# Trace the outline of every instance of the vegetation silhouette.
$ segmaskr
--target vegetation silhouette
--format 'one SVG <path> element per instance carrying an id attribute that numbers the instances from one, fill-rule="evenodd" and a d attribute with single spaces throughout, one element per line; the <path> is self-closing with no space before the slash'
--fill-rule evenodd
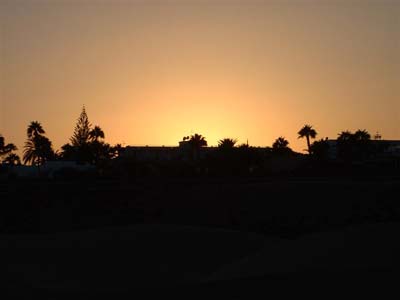
<path id="1" fill-rule="evenodd" d="M 315 129 L 313 129 L 311 125 L 307 125 L 306 123 L 299 131 L 298 134 L 298 138 L 304 138 L 305 136 L 307 143 L 307 150 L 310 155 L 311 153 L 311 149 L 310 138 L 314 139 L 316 137 L 317 133 Z"/>
<path id="2" fill-rule="evenodd" d="M 278 174 L 288 176 L 310 174 L 321 174 L 323 168 L 326 175 L 330 172 L 345 172 L 344 166 L 362 165 L 362 170 L 367 168 L 366 162 L 374 157 L 384 156 L 388 143 L 372 143 L 371 136 L 368 131 L 359 129 L 353 133 L 349 131 L 345 131 L 339 134 L 336 141 L 325 139 L 310 141 L 316 138 L 317 133 L 313 126 L 306 124 L 298 132 L 298 138 L 306 138 L 308 156 L 294 151 L 289 147 L 289 141 L 283 136 L 278 137 L 270 147 L 254 147 L 246 143 L 238 144 L 237 139 L 227 137 L 219 140 L 217 147 L 209 147 L 206 138 L 198 133 L 183 138 L 178 147 L 123 147 L 119 144 L 112 146 L 105 141 L 106 135 L 102 128 L 97 125 L 93 126 L 89 119 L 84 105 L 75 125 L 74 130 L 69 143 L 63 145 L 60 152 L 54 151 L 51 143 L 41 123 L 33 120 L 28 126 L 26 131 L 27 137 L 23 151 L 23 163 L 41 167 L 46 162 L 52 160 L 75 162 L 79 164 L 89 165 L 99 174 L 111 176 L 153 176 L 224 176 L 228 175 L 243 176 L 274 176 Z M 20 159 L 13 151 L 18 149 L 12 144 L 5 144 L 4 138 L 0 135 L 0 162 L 4 165 L 20 165 Z M 395 157 L 391 157 L 385 160 L 374 160 L 376 166 L 385 164 L 393 173 L 399 164 Z M 74 164 L 65 163 L 65 168 Z M 62 163 L 52 165 L 63 167 Z"/>
<path id="3" fill-rule="evenodd" d="M 98 126 L 96 125 L 89 133 L 89 138 L 92 142 L 96 141 L 96 142 L 100 139 L 104 139 L 105 137 L 104 131 Z"/>
<path id="4" fill-rule="evenodd" d="M 290 142 L 283 137 L 278 137 L 274 142 L 272 146 L 272 151 L 277 154 L 282 155 L 287 155 L 292 153 L 293 152 L 291 148 L 288 146 Z"/>
<path id="5" fill-rule="evenodd" d="M 321 161 L 325 161 L 329 159 L 329 147 L 328 138 L 324 138 L 326 139 L 321 139 L 317 141 L 315 141 L 311 144 L 310 149 L 313 158 L 314 158 Z"/>
<path id="6" fill-rule="evenodd" d="M 337 139 L 338 157 L 344 161 L 347 162 L 361 161 L 367 159 L 372 153 L 371 136 L 368 131 L 359 129 L 354 133 L 348 131 L 344 131 L 339 134 Z"/>
<path id="7" fill-rule="evenodd" d="M 190 146 L 191 147 L 193 160 L 195 161 L 199 160 L 200 156 L 200 150 L 202 147 L 206 147 L 208 144 L 205 138 L 205 137 L 200 134 L 195 133 L 194 135 L 191 135 L 188 141 L 188 143 Z"/>
<path id="8" fill-rule="evenodd" d="M 199 149 L 208 145 L 206 140 L 205 137 L 200 134 L 195 133 L 197 134 L 192 135 L 189 140 L 189 144 L 194 148 Z"/>
<path id="9" fill-rule="evenodd" d="M 218 147 L 221 149 L 231 149 L 236 146 L 237 140 L 238 139 L 227 138 L 226 138 L 219 140 L 218 145 Z"/>
<path id="10" fill-rule="evenodd" d="M 41 124 L 37 121 L 32 121 L 29 125 L 27 129 L 27 137 L 29 138 L 33 138 L 37 136 L 45 134 L 45 132 Z"/>
<path id="11" fill-rule="evenodd" d="M 10 153 L 4 158 L 3 163 L 9 165 L 13 166 L 17 165 L 21 165 L 21 161 L 19 156 L 18 155 L 14 153 Z"/>
<path id="12" fill-rule="evenodd" d="M 18 155 L 11 152 L 19 150 L 18 149 L 14 144 L 10 143 L 6 144 L 5 142 L 5 138 L 1 135 L 0 136 L 0 163 L 10 164 L 12 165 L 16 164 L 20 164 L 20 159 Z"/>
<path id="13" fill-rule="evenodd" d="M 23 160 L 24 164 L 29 164 L 38 166 L 43 165 L 46 161 L 54 159 L 56 155 L 52 147 L 51 141 L 45 136 L 45 132 L 41 124 L 37 121 L 33 121 L 28 125 L 27 132 L 27 140 L 25 143 L 23 153 Z"/>
<path id="14" fill-rule="evenodd" d="M 81 113 L 76 123 L 72 137 L 70 139 L 70 143 L 66 144 L 61 147 L 60 159 L 63 160 L 75 161 L 82 164 L 87 163 L 89 164 L 100 165 L 104 164 L 108 160 L 117 156 L 122 146 L 118 145 L 114 148 L 104 141 L 105 137 L 105 134 L 101 127 L 96 125 L 93 128 L 89 120 L 85 107 L 83 106 Z"/>
<path id="15" fill-rule="evenodd" d="M 74 129 L 74 133 L 70 139 L 72 147 L 82 147 L 86 145 L 89 141 L 91 134 L 91 125 L 88 118 L 85 107 L 83 106 L 81 113 L 78 119 Z"/>

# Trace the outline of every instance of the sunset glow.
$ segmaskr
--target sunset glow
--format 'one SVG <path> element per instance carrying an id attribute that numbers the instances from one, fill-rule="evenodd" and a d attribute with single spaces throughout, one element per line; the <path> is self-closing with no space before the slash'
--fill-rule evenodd
<path id="1" fill-rule="evenodd" d="M 0 3 L 0 132 L 22 149 L 28 123 L 33 120 L 39 120 L 57 149 L 68 141 L 81 108 L 85 105 L 91 122 L 102 127 L 110 144 L 121 143 L 128 145 L 177 145 L 183 136 L 198 133 L 206 137 L 210 145 L 216 145 L 219 139 L 226 137 L 237 138 L 240 144 L 248 141 L 253 146 L 270 146 L 277 136 L 285 136 L 294 150 L 305 150 L 304 140 L 297 139 L 297 131 L 305 124 L 312 124 L 320 137 L 335 138 L 341 130 L 367 129 L 373 134 L 378 130 L 385 139 L 400 139 L 400 59 L 399 55 L 400 1 L 323 1 L 319 2 L 305 1 L 56 1 L 5 1 Z"/>

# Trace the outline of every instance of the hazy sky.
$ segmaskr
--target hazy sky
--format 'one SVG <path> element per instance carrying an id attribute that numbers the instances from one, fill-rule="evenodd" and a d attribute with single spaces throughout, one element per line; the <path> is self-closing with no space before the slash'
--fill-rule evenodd
<path id="1" fill-rule="evenodd" d="M 373 135 L 378 129 L 385 139 L 400 139 L 400 1 L 371 0 L 257 1 L 244 0 L 188 1 L 48 0 L 0 0 L 0 134 L 21 148 L 26 137 L 26 127 L 31 120 L 40 120 L 56 149 L 68 141 L 84 103 L 92 123 L 103 127 L 108 142 L 136 145 L 176 145 L 183 136 L 195 133 L 203 134 L 212 146 L 221 138 L 230 137 L 258 146 L 269 146 L 277 136 L 285 136 L 295 150 L 304 150 L 306 141 L 297 140 L 297 132 L 305 122 L 315 126 L 320 137 L 335 138 L 341 130 L 368 129 Z"/>

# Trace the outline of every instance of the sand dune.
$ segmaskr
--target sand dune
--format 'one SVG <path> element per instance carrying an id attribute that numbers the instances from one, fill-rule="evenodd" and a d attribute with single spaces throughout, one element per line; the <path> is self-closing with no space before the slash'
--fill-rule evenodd
<path id="1" fill-rule="evenodd" d="M 209 277 L 208 281 L 223 280 L 229 280 L 247 277 L 278 276 L 295 276 L 303 274 L 332 272 L 333 273 L 381 271 L 398 272 L 400 265 L 400 245 L 398 241 L 400 233 L 400 223 L 388 223 L 386 224 L 373 224 L 361 225 L 345 228 L 341 231 L 310 234 L 293 240 L 283 240 L 268 244 L 256 254 L 248 256 L 241 260 L 229 265 L 224 266 Z"/>
<path id="2" fill-rule="evenodd" d="M 139 225 L 126 228 L 111 228 L 78 232 L 40 235 L 2 235 L 0 245 L 2 254 L 2 278 L 7 278 L 6 286 L 78 290 L 113 290 L 165 286 L 202 281 L 218 268 L 242 258 L 261 249 L 267 241 L 263 236 L 232 231 L 202 228 L 148 225 Z"/>
<path id="3" fill-rule="evenodd" d="M 294 240 L 274 239 L 255 234 L 225 230 L 177 226 L 141 225 L 119 228 L 109 228 L 79 232 L 39 235 L 1 235 L 0 239 L 3 286 L 14 290 L 29 289 L 84 292 L 108 292 L 160 287 L 169 287 L 191 285 L 205 286 L 212 284 L 252 278 L 261 278 L 265 281 L 274 276 L 282 276 L 297 280 L 304 274 L 317 274 L 327 272 L 366 272 L 377 270 L 387 272 L 399 270 L 400 263 L 397 239 L 400 232 L 400 224 L 389 224 L 361 225 L 334 232 L 329 232 L 307 235 Z"/>

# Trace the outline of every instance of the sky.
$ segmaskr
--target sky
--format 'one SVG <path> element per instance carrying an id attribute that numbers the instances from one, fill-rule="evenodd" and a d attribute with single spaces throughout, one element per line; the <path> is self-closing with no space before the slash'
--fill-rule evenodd
<path id="1" fill-rule="evenodd" d="M 278 1 L 226 0 L 157 0 L 112 0 L 0 0 L 0 134 L 22 149 L 30 121 L 40 121 L 56 149 L 68 142 L 84 104 L 92 125 L 98 125 L 105 131 L 107 143 L 129 145 L 177 145 L 183 136 L 199 133 L 206 137 L 209 145 L 216 145 L 219 139 L 229 137 L 254 146 L 270 146 L 277 137 L 285 136 L 294 150 L 302 151 L 306 148 L 305 141 L 297 139 L 297 133 L 304 124 L 312 124 L 318 133 L 317 138 L 334 138 L 343 130 L 367 129 L 373 136 L 378 130 L 384 139 L 400 139 L 400 1 L 380 0 L 282 0 Z"/>

